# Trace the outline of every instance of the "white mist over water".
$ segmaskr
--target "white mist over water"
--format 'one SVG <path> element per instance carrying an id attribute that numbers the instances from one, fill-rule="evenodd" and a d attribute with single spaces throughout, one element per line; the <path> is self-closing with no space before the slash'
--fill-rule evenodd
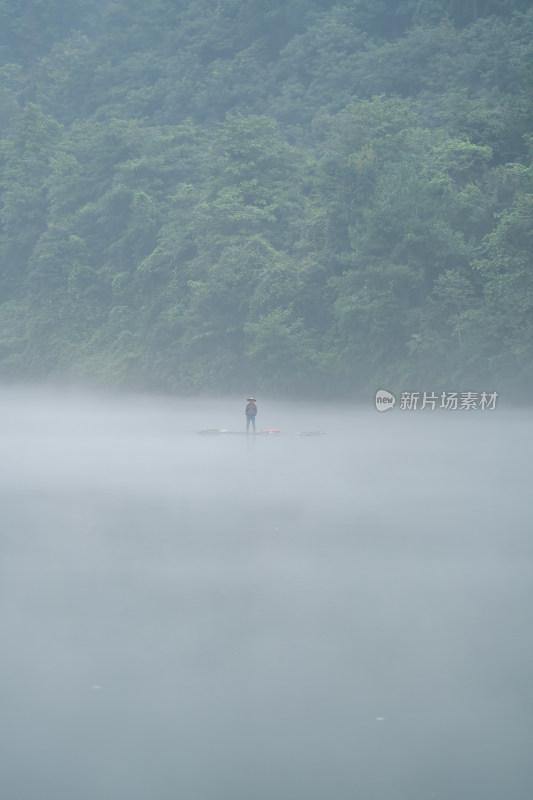
<path id="1" fill-rule="evenodd" d="M 243 398 L 217 401 L 98 396 L 5 390 L 0 393 L 1 464 L 0 497 L 3 795 L 18 800 L 272 800 L 472 798 L 531 798 L 533 644 L 530 637 L 532 600 L 531 415 L 520 411 L 425 413 L 267 402 L 258 397 L 258 426 L 292 432 L 321 429 L 325 437 L 197 436 L 205 428 L 245 429 Z"/>

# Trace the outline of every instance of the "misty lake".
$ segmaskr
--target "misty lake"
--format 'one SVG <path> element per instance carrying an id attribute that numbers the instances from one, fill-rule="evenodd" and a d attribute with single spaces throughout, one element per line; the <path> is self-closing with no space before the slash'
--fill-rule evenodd
<path id="1" fill-rule="evenodd" d="M 0 392 L 0 422 L 3 457 L 0 465 L 2 796 L 9 800 L 520 800 L 533 797 L 533 704 L 531 451 L 533 423 L 530 412 L 498 406 L 494 411 L 377 413 L 372 407 L 271 402 L 258 396 L 258 427 L 287 431 L 321 430 L 325 436 L 198 436 L 206 428 L 244 429 L 245 396 L 214 401 L 5 389 Z"/>

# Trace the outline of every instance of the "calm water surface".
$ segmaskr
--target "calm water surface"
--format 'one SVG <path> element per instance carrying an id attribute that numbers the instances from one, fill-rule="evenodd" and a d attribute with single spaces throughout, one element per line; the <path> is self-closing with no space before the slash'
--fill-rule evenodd
<path id="1" fill-rule="evenodd" d="M 2 459 L 0 464 L 2 795 L 11 800 L 464 800 L 529 800 L 533 795 L 533 708 L 531 447 L 533 426 L 530 412 L 498 408 L 493 412 L 378 412 L 365 408 L 271 403 L 258 397 L 258 426 L 293 432 L 321 429 L 325 436 L 197 436 L 200 428 L 244 429 L 244 399 L 186 401 L 5 390 L 0 393 Z"/>

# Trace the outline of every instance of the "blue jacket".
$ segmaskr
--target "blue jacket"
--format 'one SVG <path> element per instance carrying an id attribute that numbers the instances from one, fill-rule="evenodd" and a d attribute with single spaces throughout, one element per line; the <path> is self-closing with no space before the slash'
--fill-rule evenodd
<path id="1" fill-rule="evenodd" d="M 254 402 L 254 404 L 248 403 L 246 407 L 245 412 L 246 416 L 255 417 L 257 413 L 257 406 Z"/>

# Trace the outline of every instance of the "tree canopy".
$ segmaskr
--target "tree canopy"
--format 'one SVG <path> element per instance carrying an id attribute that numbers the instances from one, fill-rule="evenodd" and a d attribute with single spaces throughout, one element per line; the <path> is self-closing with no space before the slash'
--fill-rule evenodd
<path id="1" fill-rule="evenodd" d="M 349 0 L 191 0 L 0 2 L 0 378 L 70 379 L 108 385 L 182 392 L 256 391 L 324 396 L 342 392 L 354 397 L 377 388 L 496 390 L 518 396 L 533 383 L 533 11 L 525 0 Z"/>

